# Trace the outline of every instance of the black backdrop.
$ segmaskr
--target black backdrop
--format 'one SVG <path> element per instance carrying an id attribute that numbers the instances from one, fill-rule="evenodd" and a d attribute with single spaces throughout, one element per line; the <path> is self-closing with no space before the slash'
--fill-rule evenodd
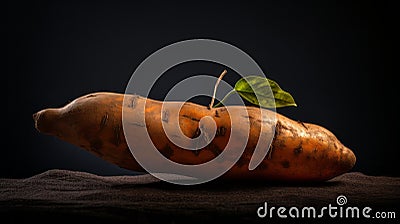
<path id="1" fill-rule="evenodd" d="M 399 176 L 399 169 L 395 169 L 398 158 L 398 147 L 391 147 L 395 139 L 395 82 L 391 77 L 394 52 L 393 47 L 395 25 L 392 7 L 386 3 L 365 1 L 358 3 L 283 1 L 278 3 L 245 1 L 210 2 L 204 1 L 163 1 L 159 2 L 147 1 L 138 3 L 130 1 L 41 1 L 27 2 L 8 2 L 7 31 L 7 73 L 7 116 L 3 118 L 4 144 L 0 158 L 0 177 L 24 177 L 33 175 L 49 169 L 67 169 L 83 171 L 104 175 L 132 174 L 100 159 L 81 149 L 52 137 L 39 134 L 34 128 L 32 118 L 34 112 L 47 107 L 58 107 L 84 94 L 97 91 L 108 91 L 123 92 L 134 69 L 149 55 L 160 48 L 177 41 L 195 38 L 209 38 L 223 41 L 239 47 L 256 60 L 267 76 L 275 80 L 285 89 L 291 92 L 299 106 L 295 108 L 284 108 L 277 111 L 294 119 L 318 124 L 327 127 L 346 145 L 354 151 L 358 159 L 354 170 L 373 175 Z M 202 63 L 189 63 L 168 72 L 166 82 L 161 81 L 151 97 L 161 100 L 164 93 L 177 81 L 188 74 L 204 73 L 218 76 L 223 67 Z M 228 75 L 226 80 L 234 84 L 238 77 Z"/>

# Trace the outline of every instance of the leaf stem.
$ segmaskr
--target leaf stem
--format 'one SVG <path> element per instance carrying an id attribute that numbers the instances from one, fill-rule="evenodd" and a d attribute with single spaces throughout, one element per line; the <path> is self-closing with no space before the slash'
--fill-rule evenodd
<path id="1" fill-rule="evenodd" d="M 235 93 L 236 90 L 234 89 L 232 89 L 219 103 L 214 106 L 214 108 L 219 106 L 222 105 L 222 104 L 228 97 L 234 93 Z"/>
<path id="2" fill-rule="evenodd" d="M 213 108 L 213 106 L 215 99 L 216 91 L 219 84 L 222 79 L 227 72 L 227 71 L 225 68 L 222 73 L 220 75 L 214 87 L 214 90 L 211 102 L 208 108 L 209 109 Z"/>

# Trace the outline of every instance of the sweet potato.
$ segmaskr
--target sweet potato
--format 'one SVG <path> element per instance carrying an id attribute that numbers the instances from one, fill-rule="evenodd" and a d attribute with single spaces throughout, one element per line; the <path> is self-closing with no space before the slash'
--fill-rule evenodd
<path id="1" fill-rule="evenodd" d="M 173 161 L 183 164 L 200 164 L 213 159 L 224 149 L 229 139 L 231 128 L 230 117 L 225 107 L 211 108 L 191 103 L 185 103 L 179 112 L 171 111 L 166 118 L 162 116 L 162 102 L 133 95 L 129 96 L 129 100 L 124 102 L 124 94 L 100 92 L 83 96 L 60 108 L 51 108 L 40 111 L 33 115 L 36 129 L 45 134 L 54 135 L 63 140 L 85 149 L 106 160 L 123 168 L 136 171 L 144 171 L 142 167 L 136 162 L 127 145 L 124 135 L 122 124 L 122 110 L 135 110 L 136 105 L 146 102 L 145 114 L 146 118 L 146 124 L 136 124 L 148 127 L 151 139 L 158 150 L 166 157 Z M 244 152 L 238 162 L 226 173 L 221 177 L 232 179 L 250 179 L 292 181 L 325 181 L 348 171 L 354 166 L 356 158 L 353 152 L 342 144 L 330 131 L 318 125 L 294 121 L 276 112 L 277 123 L 269 154 L 255 170 L 248 170 L 249 162 L 260 134 L 260 110 L 264 110 L 256 107 L 246 107 L 248 117 L 243 117 L 243 121 L 237 120 L 232 122 L 250 122 L 250 135 Z M 167 117 L 179 116 L 179 125 L 183 133 L 189 137 L 194 137 L 200 133 L 198 128 L 200 119 L 205 116 L 211 116 L 217 124 L 217 134 L 210 144 L 203 148 L 195 151 L 180 148 L 169 141 L 162 128 L 162 122 L 174 122 Z M 264 113 L 276 113 L 266 109 Z M 169 104 L 174 104 L 174 102 L 163 102 Z"/>

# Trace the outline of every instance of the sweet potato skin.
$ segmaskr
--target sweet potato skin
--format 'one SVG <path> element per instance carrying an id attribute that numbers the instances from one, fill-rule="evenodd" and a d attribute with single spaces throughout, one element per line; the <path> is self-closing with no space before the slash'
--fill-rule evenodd
<path id="1" fill-rule="evenodd" d="M 166 122 L 166 118 L 162 116 L 162 102 L 133 95 L 124 101 L 124 94 L 105 92 L 99 92 L 86 95 L 76 99 L 62 108 L 52 108 L 43 110 L 33 115 L 36 127 L 40 132 L 56 136 L 61 139 L 85 149 L 106 160 L 123 168 L 136 171 L 144 171 L 132 155 L 125 139 L 122 122 L 122 110 L 129 110 L 134 111 L 137 104 L 146 103 L 145 113 L 146 119 L 146 126 L 156 148 L 167 158 L 180 164 L 200 164 L 212 160 L 224 149 L 229 139 L 231 129 L 231 120 L 226 108 L 209 108 L 191 103 L 185 103 L 178 114 L 169 112 L 168 116 L 179 116 L 179 125 L 183 133 L 190 138 L 198 134 L 198 123 L 203 116 L 211 116 L 217 124 L 217 134 L 210 144 L 202 149 L 194 151 L 180 148 L 174 145 L 166 136 L 162 127 L 162 122 Z M 261 125 L 260 109 L 255 107 L 246 107 L 248 116 L 242 120 L 236 120 L 232 122 L 250 122 L 250 133 L 246 148 L 238 162 L 226 173 L 221 177 L 228 179 L 252 179 L 280 181 L 324 181 L 349 171 L 355 164 L 356 158 L 353 152 L 342 144 L 330 131 L 318 125 L 294 121 L 277 113 L 272 115 L 276 116 L 277 121 L 269 155 L 263 159 L 262 163 L 254 170 L 248 170 L 249 162 L 260 135 Z M 263 113 L 276 113 L 266 109 Z"/>

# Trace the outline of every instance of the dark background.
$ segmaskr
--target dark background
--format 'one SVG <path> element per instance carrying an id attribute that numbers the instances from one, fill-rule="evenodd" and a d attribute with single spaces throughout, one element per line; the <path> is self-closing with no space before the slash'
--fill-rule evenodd
<path id="1" fill-rule="evenodd" d="M 77 97 L 91 92 L 102 91 L 123 92 L 134 69 L 151 53 L 169 44 L 186 39 L 205 38 L 220 40 L 236 46 L 249 54 L 259 65 L 269 78 L 273 79 L 294 96 L 299 107 L 284 108 L 277 111 L 293 119 L 318 124 L 328 128 L 347 146 L 355 152 L 357 160 L 354 170 L 371 175 L 400 176 L 400 171 L 397 167 L 399 147 L 392 146 L 396 137 L 395 102 L 395 82 L 391 77 L 394 58 L 394 7 L 383 1 L 363 1 L 359 3 L 284 1 L 278 3 L 245 1 L 212 2 L 202 1 L 164 2 L 142 1 L 138 3 L 131 1 L 42 1 L 27 2 L 8 2 L 7 31 L 7 71 L 5 75 L 7 82 L 7 116 L 3 118 L 4 144 L 0 158 L 0 177 L 26 177 L 51 169 L 66 169 L 84 171 L 104 175 L 133 174 L 101 160 L 84 150 L 52 137 L 40 134 L 34 129 L 32 114 L 44 108 L 61 106 Z M 152 93 L 153 98 L 160 99 L 175 82 L 189 75 L 200 73 L 218 76 L 224 67 L 207 63 L 189 63 L 168 71 L 162 83 Z M 233 85 L 237 79 L 236 75 L 227 75 L 225 79 Z"/>

